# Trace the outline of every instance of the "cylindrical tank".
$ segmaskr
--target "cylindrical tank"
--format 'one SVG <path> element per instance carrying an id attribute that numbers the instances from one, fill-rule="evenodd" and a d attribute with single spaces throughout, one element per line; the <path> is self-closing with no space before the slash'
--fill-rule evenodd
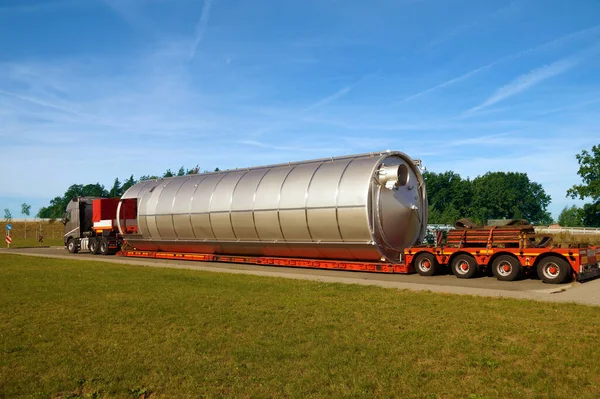
<path id="1" fill-rule="evenodd" d="M 331 158 L 144 181 L 132 186 L 123 196 L 120 201 L 138 199 L 138 234 L 125 235 L 125 239 L 134 248 L 142 250 L 350 260 L 380 261 L 398 262 L 403 249 L 423 240 L 427 222 L 427 201 L 424 183 L 418 165 L 403 152 L 383 152 Z"/>

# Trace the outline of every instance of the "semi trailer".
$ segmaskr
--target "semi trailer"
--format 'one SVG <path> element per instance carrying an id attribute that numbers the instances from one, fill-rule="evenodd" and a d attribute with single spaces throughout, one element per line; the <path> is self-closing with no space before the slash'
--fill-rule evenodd
<path id="1" fill-rule="evenodd" d="M 120 198 L 74 200 L 69 215 L 79 217 L 77 225 L 65 224 L 65 246 L 71 253 L 86 248 L 102 254 L 118 251 L 122 256 L 242 263 L 312 268 L 399 273 L 417 272 L 425 277 L 447 269 L 460 278 L 468 278 L 483 270 L 491 270 L 500 280 L 513 280 L 535 269 L 545 283 L 561 283 L 575 276 L 580 280 L 598 274 L 600 253 L 597 248 L 573 249 L 554 248 L 546 242 L 536 244 L 531 232 L 522 228 L 510 238 L 501 241 L 502 229 L 485 230 L 490 238 L 483 245 L 473 239 L 444 242 L 433 245 L 422 244 L 426 233 L 428 201 L 420 163 L 400 151 L 380 152 L 142 181 L 128 189 Z M 473 237 L 477 230 L 467 225 L 465 236 Z"/>

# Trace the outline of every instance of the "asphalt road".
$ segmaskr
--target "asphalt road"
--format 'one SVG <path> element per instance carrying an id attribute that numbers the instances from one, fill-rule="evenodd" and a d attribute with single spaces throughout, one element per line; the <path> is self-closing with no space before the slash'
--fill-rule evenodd
<path id="1" fill-rule="evenodd" d="M 208 262 L 197 262 L 155 259 L 127 258 L 119 256 L 103 256 L 86 253 L 70 254 L 61 247 L 44 247 L 46 248 L 0 249 L 0 254 L 7 253 L 85 261 L 90 260 L 142 266 L 174 268 L 257 275 L 353 284 L 370 285 L 401 289 L 424 290 L 443 293 L 475 295 L 495 297 L 506 297 L 556 302 L 572 302 L 590 305 L 600 306 L 600 279 L 586 282 L 557 285 L 544 284 L 540 280 L 527 278 L 519 281 L 507 282 L 499 281 L 492 277 L 482 277 L 466 280 L 457 278 L 451 275 L 441 275 L 429 277 L 423 277 L 416 274 L 407 275 L 311 269 Z"/>

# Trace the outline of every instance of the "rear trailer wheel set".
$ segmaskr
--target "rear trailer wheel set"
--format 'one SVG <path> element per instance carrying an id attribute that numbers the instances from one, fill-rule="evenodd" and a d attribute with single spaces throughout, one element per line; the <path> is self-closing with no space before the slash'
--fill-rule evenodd
<path id="1" fill-rule="evenodd" d="M 412 248 L 421 251 L 415 255 L 409 254 L 408 258 L 412 258 L 411 265 L 420 276 L 431 276 L 438 273 L 444 269 L 458 278 L 466 279 L 475 277 L 485 271 L 490 271 L 500 281 L 515 281 L 523 278 L 528 271 L 531 276 L 534 272 L 544 283 L 555 284 L 566 283 L 572 281 L 575 275 L 579 281 L 583 280 L 563 254 L 546 251 L 538 254 L 523 255 L 519 256 L 509 253 L 500 254 L 488 260 L 481 260 L 481 256 L 466 253 L 450 254 L 440 251 L 436 254 L 423 251 L 423 248 Z M 527 265 L 523 265 L 519 257 L 527 259 Z M 594 267 L 591 272 L 598 271 Z M 593 276 L 600 274 L 596 272 Z"/>

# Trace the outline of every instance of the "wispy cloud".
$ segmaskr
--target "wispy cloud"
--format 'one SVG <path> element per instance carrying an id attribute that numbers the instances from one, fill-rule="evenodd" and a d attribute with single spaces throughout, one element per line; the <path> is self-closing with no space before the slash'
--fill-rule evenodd
<path id="1" fill-rule="evenodd" d="M 305 112 L 324 106 L 333 102 L 343 97 L 348 94 L 351 90 L 351 86 L 347 86 L 334 93 L 315 102 L 304 109 Z"/>
<path id="2" fill-rule="evenodd" d="M 373 73 L 365 74 L 351 84 L 344 87 L 334 93 L 330 95 L 320 99 L 314 102 L 302 111 L 304 113 L 315 109 L 329 104 L 336 101 L 351 92 L 351 90 L 359 84 L 370 78 L 375 76 L 380 72 L 375 72 Z"/>
<path id="3" fill-rule="evenodd" d="M 578 64 L 580 60 L 573 58 L 566 58 L 533 70 L 518 77 L 504 86 L 498 89 L 487 99 L 479 105 L 470 109 L 467 113 L 472 113 L 490 106 L 520 93 L 553 77 L 564 73 Z"/>
<path id="4" fill-rule="evenodd" d="M 464 81 L 481 72 L 496 66 L 502 63 L 508 62 L 528 54 L 546 49 L 575 39 L 589 36 L 594 34 L 600 32 L 600 24 L 592 27 L 573 32 L 544 43 L 540 45 L 523 50 L 498 59 L 492 62 L 477 68 L 451 79 L 414 94 L 408 96 L 390 105 L 393 106 L 398 105 L 405 102 L 410 101 L 430 93 L 454 84 Z"/>
<path id="5" fill-rule="evenodd" d="M 479 25 L 488 24 L 493 20 L 509 13 L 519 8 L 519 7 L 522 2 L 521 0 L 513 0 L 507 5 L 497 9 L 494 11 L 485 15 L 480 16 L 473 21 L 454 28 L 435 38 L 426 45 L 424 49 L 429 49 L 454 38 L 467 31 Z"/>
<path id="6" fill-rule="evenodd" d="M 208 25 L 210 14 L 211 9 L 213 0 L 204 0 L 202 12 L 199 20 L 196 27 L 196 32 L 191 50 L 190 51 L 189 59 L 191 60 L 195 57 L 198 47 L 201 42 L 203 38 Z"/>
<path id="7" fill-rule="evenodd" d="M 459 76 L 451 79 L 427 89 L 404 98 L 399 101 L 393 103 L 392 106 L 397 105 L 412 100 L 443 88 L 454 84 L 467 79 L 476 74 L 486 69 L 488 69 L 504 61 L 504 59 L 502 59 L 483 66 L 475 69 Z"/>
<path id="8" fill-rule="evenodd" d="M 118 15 L 130 26 L 140 31 L 150 35 L 153 34 L 155 28 L 151 22 L 147 20 L 143 13 L 142 3 L 135 0 L 102 0 L 110 9 Z"/>
<path id="9" fill-rule="evenodd" d="M 0 95 L 2 95 L 16 99 L 21 101 L 26 102 L 44 107 L 53 109 L 67 113 L 77 115 L 84 115 L 79 112 L 75 110 L 56 103 L 52 102 L 46 100 L 33 97 L 10 92 L 5 90 L 0 89 Z"/>

